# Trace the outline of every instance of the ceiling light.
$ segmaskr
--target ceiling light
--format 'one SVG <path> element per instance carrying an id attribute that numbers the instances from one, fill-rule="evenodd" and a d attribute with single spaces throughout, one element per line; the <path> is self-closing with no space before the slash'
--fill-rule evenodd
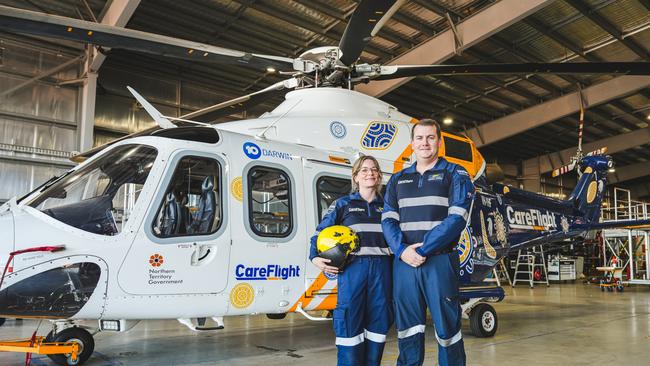
<path id="1" fill-rule="evenodd" d="M 647 117 L 648 120 L 650 120 L 650 113 Z"/>
<path id="2" fill-rule="evenodd" d="M 266 68 L 266 72 L 271 73 L 275 73 L 276 71 L 276 69 L 272 67 L 270 67 L 270 66 Z"/>
<path id="3" fill-rule="evenodd" d="M 616 171 L 614 167 L 610 168 L 608 170 L 609 173 L 614 173 Z"/>
<path id="4" fill-rule="evenodd" d="M 448 125 L 452 124 L 453 123 L 453 119 L 449 117 L 447 117 L 443 119 L 443 124 Z"/>

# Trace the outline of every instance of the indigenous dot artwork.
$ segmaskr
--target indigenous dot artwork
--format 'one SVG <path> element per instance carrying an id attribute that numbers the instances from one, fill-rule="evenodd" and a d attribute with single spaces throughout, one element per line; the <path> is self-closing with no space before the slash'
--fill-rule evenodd
<path id="1" fill-rule="evenodd" d="M 231 291 L 230 298 L 232 305 L 236 308 L 240 309 L 245 308 L 251 305 L 254 299 L 254 290 L 252 286 L 246 283 L 240 283 L 234 287 Z"/>
<path id="2" fill-rule="evenodd" d="M 237 177 L 232 180 L 230 187 L 231 188 L 231 192 L 234 198 L 241 202 L 243 201 L 243 192 L 242 177 Z"/>

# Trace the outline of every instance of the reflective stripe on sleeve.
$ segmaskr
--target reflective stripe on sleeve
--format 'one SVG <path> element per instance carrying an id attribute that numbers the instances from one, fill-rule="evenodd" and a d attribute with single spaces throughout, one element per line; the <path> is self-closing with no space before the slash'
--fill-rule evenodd
<path id="1" fill-rule="evenodd" d="M 448 198 L 439 196 L 426 196 L 422 197 L 404 198 L 397 201 L 400 208 L 412 207 L 419 206 L 427 206 L 431 205 L 448 207 Z"/>
<path id="2" fill-rule="evenodd" d="M 438 341 L 439 344 L 444 347 L 448 347 L 456 343 L 462 339 L 462 334 L 460 330 L 454 336 L 448 339 L 441 339 L 436 332 L 436 337 Z"/>
<path id="3" fill-rule="evenodd" d="M 364 342 L 364 333 L 361 333 L 353 337 L 347 338 L 340 337 L 336 337 L 335 343 L 336 345 L 345 346 L 355 346 Z"/>
<path id="4" fill-rule="evenodd" d="M 391 255 L 392 251 L 388 248 L 376 247 L 361 247 L 358 252 L 352 253 L 355 255 Z"/>
<path id="5" fill-rule="evenodd" d="M 392 212 L 386 212 L 382 213 L 382 221 L 388 219 L 394 219 L 399 221 L 400 219 L 399 213 L 395 211 L 390 211 Z"/>
<path id="6" fill-rule="evenodd" d="M 467 210 L 461 207 L 457 206 L 451 206 L 448 210 L 448 215 L 456 214 L 462 217 L 466 222 L 468 218 L 468 214 Z"/>
<path id="7" fill-rule="evenodd" d="M 409 337 L 415 335 L 419 333 L 424 333 L 425 331 L 425 325 L 421 324 L 409 328 L 401 331 L 398 331 L 398 338 L 401 339 Z"/>
<path id="8" fill-rule="evenodd" d="M 372 332 L 365 329 L 364 332 L 365 338 L 373 342 L 378 343 L 385 343 L 386 341 L 386 335 Z"/>
<path id="9" fill-rule="evenodd" d="M 411 231 L 430 230 L 435 227 L 439 225 L 442 221 L 419 221 L 415 222 L 404 222 L 400 223 L 400 229 L 403 231 Z"/>
<path id="10" fill-rule="evenodd" d="M 375 224 L 362 223 L 358 224 L 353 224 L 348 227 L 356 232 L 382 232 L 382 229 L 381 224 Z"/>

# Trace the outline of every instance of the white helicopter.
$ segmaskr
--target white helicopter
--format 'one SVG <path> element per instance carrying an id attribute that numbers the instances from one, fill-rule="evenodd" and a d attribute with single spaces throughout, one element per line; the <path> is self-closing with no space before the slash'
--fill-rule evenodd
<path id="1" fill-rule="evenodd" d="M 152 41 L 152 34 L 0 6 L 0 29 L 211 62 L 243 63 L 255 67 L 273 66 L 289 72 L 291 77 L 264 90 L 177 118 L 163 115 L 134 90 L 128 88 L 159 126 L 89 151 L 72 159 L 84 162 L 59 177 L 55 177 L 22 198 L 15 198 L 0 207 L 0 263 L 7 263 L 0 285 L 0 316 L 11 318 L 35 317 L 53 320 L 53 328 L 44 341 L 76 343 L 75 350 L 49 355 L 60 365 L 83 364 L 91 355 L 95 345 L 86 321 L 95 320 L 100 331 L 128 331 L 141 319 L 176 319 L 196 332 L 223 328 L 222 317 L 262 313 L 278 319 L 293 311 L 319 321 L 308 310 L 332 310 L 336 304 L 336 277 L 327 277 L 308 262 L 308 241 L 325 209 L 337 198 L 348 193 L 351 164 L 361 153 L 377 156 L 386 177 L 411 163 L 410 124 L 415 120 L 382 101 L 351 90 L 356 83 L 426 74 L 486 73 L 503 74 L 540 72 L 650 74 L 648 63 L 630 63 L 382 66 L 356 63 L 365 45 L 403 1 L 363 1 L 354 12 L 338 47 L 322 47 L 307 52 L 295 59 L 246 53 L 160 36 Z M 282 104 L 259 118 L 212 125 L 194 121 L 199 118 L 210 120 L 232 107 L 284 89 L 293 89 Z M 491 307 L 475 311 L 483 301 L 503 299 L 501 288 L 468 289 L 463 309 L 477 335 L 490 337 L 496 330 L 496 314 Z M 466 137 L 443 133 L 442 156 L 465 167 L 476 181 L 486 176 L 486 163 L 474 144 Z M 463 263 L 488 268 L 509 250 L 505 240 L 480 251 L 469 231 L 461 241 Z M 493 312 L 492 323 L 478 321 Z"/>

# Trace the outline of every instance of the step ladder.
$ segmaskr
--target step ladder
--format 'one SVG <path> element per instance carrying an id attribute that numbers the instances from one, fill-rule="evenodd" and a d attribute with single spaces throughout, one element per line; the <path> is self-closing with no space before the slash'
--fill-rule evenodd
<path id="1" fill-rule="evenodd" d="M 516 286 L 517 282 L 527 282 L 532 289 L 536 283 L 550 285 L 548 281 L 548 275 L 542 246 L 534 247 L 530 250 L 522 253 L 519 249 L 516 264 L 514 277 L 513 275 L 512 287 Z M 543 280 L 534 280 L 534 273 L 536 268 L 539 268 L 542 274 Z"/>
<path id="2" fill-rule="evenodd" d="M 496 265 L 492 270 L 492 276 L 485 278 L 484 282 L 496 282 L 500 288 L 502 281 L 507 281 L 508 285 L 513 285 L 509 275 L 507 268 L 505 264 L 505 258 L 502 258 Z"/>

